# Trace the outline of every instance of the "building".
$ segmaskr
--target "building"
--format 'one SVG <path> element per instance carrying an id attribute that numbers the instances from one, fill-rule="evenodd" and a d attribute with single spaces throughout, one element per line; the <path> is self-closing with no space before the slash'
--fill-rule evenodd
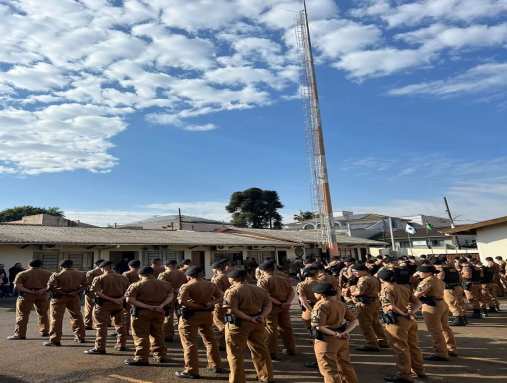
<path id="1" fill-rule="evenodd" d="M 445 230 L 446 233 L 450 235 L 472 235 L 476 236 L 477 247 L 481 260 L 483 260 L 487 257 L 495 257 L 500 256 L 505 259 L 507 256 L 507 216 L 503 216 L 498 218 L 479 222 L 474 224 L 460 225 L 454 228 Z"/>
<path id="2" fill-rule="evenodd" d="M 72 259 L 77 269 L 89 270 L 97 259 L 110 260 L 117 264 L 124 259 L 140 259 L 143 265 L 149 265 L 153 259 L 160 258 L 164 262 L 175 259 L 178 263 L 185 259 L 191 259 L 194 264 L 202 266 L 209 277 L 211 273 L 211 265 L 216 259 L 225 257 L 236 263 L 241 263 L 248 258 L 253 258 L 259 263 L 268 258 L 276 259 L 280 265 L 300 254 L 304 254 L 306 248 L 319 250 L 317 237 L 308 232 L 303 237 L 293 231 L 292 236 L 284 236 L 274 235 L 279 231 L 242 229 L 228 232 L 210 232 L 128 229 L 43 226 L 37 225 L 18 225 L 0 224 L 0 262 L 8 268 L 18 261 L 25 266 L 33 259 L 42 259 L 47 269 L 56 270 L 60 262 L 65 259 Z M 383 246 L 380 242 L 348 237 L 347 244 L 343 243 L 341 247 L 350 254 L 366 254 L 371 246 Z"/>
<path id="3" fill-rule="evenodd" d="M 157 216 L 139 221 L 117 226 L 119 228 L 134 229 L 167 230 L 186 230 L 202 232 L 211 232 L 223 228 L 231 226 L 231 225 L 224 222 L 198 217 L 183 215 L 170 215 L 166 216 Z"/>
<path id="4" fill-rule="evenodd" d="M 97 227 L 95 226 L 78 221 L 69 220 L 62 216 L 57 216 L 46 214 L 38 214 L 34 215 L 25 216 L 20 220 L 8 222 L 8 224 L 19 225 L 38 225 L 45 226 L 68 227 Z"/>
<path id="5" fill-rule="evenodd" d="M 416 224 L 424 228 L 430 225 L 434 228 L 446 228 L 450 227 L 452 223 L 450 219 L 448 218 L 424 215 L 417 215 L 413 216 L 405 216 L 401 218 L 413 224 Z"/>

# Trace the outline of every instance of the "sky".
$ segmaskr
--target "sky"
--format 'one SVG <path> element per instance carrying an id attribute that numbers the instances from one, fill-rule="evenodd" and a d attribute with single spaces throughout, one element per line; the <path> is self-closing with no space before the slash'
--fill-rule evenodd
<path id="1" fill-rule="evenodd" d="M 174 214 L 180 207 L 184 214 L 225 220 L 229 218 L 224 208 L 232 192 L 257 187 L 279 191 L 286 223 L 297 210 L 312 210 L 311 179 L 305 141 L 305 117 L 299 91 L 300 58 L 293 27 L 302 1 L 289 0 L 0 0 L 0 209 L 18 205 L 59 206 L 68 217 L 100 225 L 124 223 L 156 215 Z M 423 214 L 445 216 L 442 198 L 445 194 L 459 223 L 507 215 L 507 0 L 308 0 L 308 5 L 334 211 L 375 212 L 400 216 Z"/>

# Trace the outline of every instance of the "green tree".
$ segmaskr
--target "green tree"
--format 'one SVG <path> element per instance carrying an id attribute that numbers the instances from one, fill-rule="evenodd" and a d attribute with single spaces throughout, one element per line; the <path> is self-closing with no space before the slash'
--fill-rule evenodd
<path id="1" fill-rule="evenodd" d="M 301 222 L 318 218 L 318 214 L 315 213 L 310 211 L 303 211 L 301 209 L 299 213 L 294 215 L 293 217 L 295 221 L 300 222 Z"/>
<path id="2" fill-rule="evenodd" d="M 243 191 L 234 192 L 231 196 L 229 204 L 226 206 L 226 210 L 232 214 L 232 221 L 233 225 L 241 227 L 280 229 L 282 226 L 282 218 L 277 210 L 283 207 L 277 192 L 269 190 L 263 190 L 259 188 L 251 188 Z"/>
<path id="3" fill-rule="evenodd" d="M 0 211 L 0 222 L 7 222 L 16 221 L 21 219 L 25 216 L 39 214 L 47 214 L 57 216 L 63 216 L 64 212 L 59 208 L 55 207 L 43 208 L 31 206 L 19 206 L 11 208 Z"/>

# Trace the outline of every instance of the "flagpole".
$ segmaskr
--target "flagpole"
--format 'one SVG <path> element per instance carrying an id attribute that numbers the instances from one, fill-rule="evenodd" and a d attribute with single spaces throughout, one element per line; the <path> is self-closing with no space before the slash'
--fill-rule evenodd
<path id="1" fill-rule="evenodd" d="M 389 225 L 391 240 L 392 248 L 393 252 L 396 251 L 394 238 L 393 231 L 392 217 L 389 217 Z"/>
<path id="2" fill-rule="evenodd" d="M 407 234 L 409 243 L 410 253 L 412 257 L 413 255 L 412 243 L 411 239 L 410 234 L 408 231 Z"/>

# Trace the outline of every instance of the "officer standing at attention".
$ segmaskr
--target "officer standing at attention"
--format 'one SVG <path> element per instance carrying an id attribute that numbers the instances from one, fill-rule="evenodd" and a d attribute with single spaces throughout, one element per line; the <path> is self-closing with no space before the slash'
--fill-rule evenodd
<path id="1" fill-rule="evenodd" d="M 447 304 L 443 301 L 444 289 L 444 282 L 434 275 L 436 271 L 433 265 L 422 265 L 418 268 L 418 272 L 422 280 L 417 287 L 414 295 L 423 303 L 422 308 L 423 317 L 428 331 L 432 337 L 434 352 L 432 355 L 425 357 L 425 360 L 436 361 L 449 361 L 449 356 L 457 356 L 454 335 L 448 324 L 448 309 Z"/>
<path id="2" fill-rule="evenodd" d="M 139 281 L 140 279 L 139 275 L 139 271 L 141 264 L 142 263 L 138 260 L 132 260 L 128 262 L 128 264 L 129 270 L 124 272 L 122 275 L 127 278 L 128 282 L 129 280 L 129 285 Z"/>
<path id="3" fill-rule="evenodd" d="M 93 312 L 95 295 L 87 288 L 85 292 L 84 303 L 84 321 L 86 330 L 93 330 Z M 93 279 L 98 276 L 102 273 L 100 266 L 104 260 L 100 259 L 95 262 L 95 268 L 87 272 L 86 271 L 86 276 L 87 286 L 91 286 Z"/>
<path id="4" fill-rule="evenodd" d="M 467 322 L 465 315 L 465 309 L 464 292 L 459 272 L 451 265 L 446 265 L 444 261 L 438 259 L 434 264 L 437 271 L 437 277 L 443 281 L 445 286 L 444 295 L 444 302 L 448 305 L 449 311 L 452 315 L 452 320 L 450 323 L 451 326 L 466 326 Z"/>
<path id="5" fill-rule="evenodd" d="M 228 274 L 231 287 L 224 292 L 224 308 L 228 310 L 225 332 L 228 362 L 230 367 L 229 383 L 245 383 L 244 356 L 245 349 L 249 347 L 253 364 L 260 382 L 267 383 L 273 382 L 272 363 L 267 345 L 267 334 L 265 326 L 265 321 L 271 310 L 272 304 L 268 293 L 263 289 L 251 284 L 246 283 L 247 274 L 246 270 L 236 270 Z"/>
<path id="6" fill-rule="evenodd" d="M 222 259 L 213 263 L 212 267 L 214 274 L 211 280 L 211 282 L 217 286 L 223 294 L 230 286 L 230 283 L 227 276 L 226 271 L 228 264 L 228 259 Z M 215 306 L 213 313 L 213 322 L 214 326 L 217 331 L 217 337 L 219 344 L 220 349 L 225 349 L 225 339 L 224 335 L 225 325 L 225 319 L 224 317 L 225 313 L 222 302 L 220 300 Z"/>
<path id="7" fill-rule="evenodd" d="M 380 288 L 380 283 L 378 279 L 370 275 L 367 268 L 364 264 L 355 264 L 352 268 L 354 276 L 358 278 L 356 287 L 351 293 L 356 303 L 358 314 L 359 325 L 362 333 L 366 341 L 366 345 L 356 349 L 360 351 L 371 351 L 378 352 L 382 348 L 388 348 L 384 331 L 379 321 L 378 316 L 380 308 L 379 296 Z"/>
<path id="8" fill-rule="evenodd" d="M 306 328 L 311 331 L 311 313 L 314 306 L 317 302 L 317 298 L 315 296 L 313 292 L 313 287 L 319 283 L 318 276 L 318 269 L 310 266 L 302 270 L 301 274 L 303 281 L 298 284 L 296 290 L 299 297 L 299 301 L 301 305 L 302 311 L 302 319 Z"/>
<path id="9" fill-rule="evenodd" d="M 49 319 L 48 314 L 49 304 L 49 300 L 47 292 L 47 284 L 52 272 L 42 269 L 43 264 L 41 260 L 34 260 L 29 263 L 30 268 L 17 274 L 14 283 L 14 287 L 19 293 L 16 303 L 16 325 L 14 335 L 9 336 L 7 340 L 21 340 L 26 339 L 27 325 L 29 320 L 29 316 L 33 306 L 35 306 L 39 319 L 39 331 L 42 337 L 47 337 L 49 334 Z"/>
<path id="10" fill-rule="evenodd" d="M 51 315 L 50 332 L 50 337 L 48 342 L 43 343 L 44 346 L 61 346 L 63 320 L 65 312 L 67 309 L 71 317 L 71 323 L 73 331 L 75 335 L 74 341 L 81 343 L 85 343 L 85 329 L 83 317 L 81 312 L 80 295 L 87 286 L 86 277 L 84 272 L 73 269 L 73 260 L 64 260 L 60 265 L 62 270 L 51 275 L 48 282 L 48 289 L 51 295 L 50 308 Z"/>
<path id="11" fill-rule="evenodd" d="M 227 372 L 222 366 L 217 343 L 212 328 L 213 323 L 212 312 L 216 303 L 222 300 L 223 294 L 215 285 L 208 281 L 202 279 L 202 269 L 197 266 L 190 266 L 185 273 L 190 280 L 181 286 L 178 297 L 178 303 L 180 307 L 181 314 L 179 318 L 179 334 L 184 353 L 185 370 L 176 372 L 176 377 L 187 379 L 196 379 L 200 378 L 199 371 L 199 365 L 197 345 L 197 334 L 199 332 L 206 348 L 208 361 L 208 368 L 219 374 Z"/>
<path id="12" fill-rule="evenodd" d="M 398 374 L 384 377 L 384 381 L 398 383 L 413 383 L 412 371 L 420 378 L 426 378 L 427 376 L 424 371 L 423 361 L 423 357 L 418 345 L 417 332 L 417 323 L 414 316 L 420 306 L 420 302 L 413 295 L 410 288 L 400 285 L 395 282 L 396 277 L 394 270 L 384 269 L 379 272 L 378 277 L 381 281 L 381 291 L 380 296 L 386 333 L 395 354 Z"/>
<path id="13" fill-rule="evenodd" d="M 163 335 L 164 307 L 170 303 L 174 298 L 173 290 L 170 284 L 164 281 L 155 279 L 152 267 L 143 267 L 139 273 L 141 281 L 131 284 L 128 288 L 125 294 L 128 303 L 132 306 L 131 311 L 131 326 L 135 349 L 135 353 L 134 358 L 125 360 L 125 364 L 135 366 L 145 366 L 149 365 L 150 344 L 150 337 L 152 338 L 151 351 L 153 352 L 154 360 L 159 363 L 168 362 Z"/>
<path id="14" fill-rule="evenodd" d="M 128 279 L 122 275 L 113 272 L 112 267 L 113 263 L 110 261 L 104 261 L 101 265 L 102 274 L 95 278 L 92 283 L 90 290 L 95 294 L 95 306 L 93 312 L 93 317 L 96 329 L 95 347 L 84 352 L 86 354 L 106 354 L 106 345 L 108 325 L 112 318 L 117 335 L 117 340 L 115 350 L 121 351 L 125 351 L 128 332 L 126 326 L 126 313 L 124 307 L 124 295 L 129 285 Z"/>
<path id="15" fill-rule="evenodd" d="M 480 302 L 481 300 L 481 278 L 482 274 L 480 269 L 476 268 L 468 259 L 463 259 L 460 261 L 461 269 L 461 273 L 463 282 L 463 286 L 467 300 L 472 305 L 473 311 L 472 318 L 477 319 L 482 319 Z"/>
<path id="16" fill-rule="evenodd" d="M 312 326 L 315 332 L 315 337 L 314 350 L 320 372 L 324 379 L 324 383 L 340 383 L 344 381 L 347 383 L 357 383 L 358 379 L 350 360 L 349 345 L 349 334 L 358 324 L 357 320 L 339 299 L 336 291 L 330 283 L 319 283 L 312 288 L 318 300 L 312 311 Z"/>
<path id="17" fill-rule="evenodd" d="M 187 282 L 187 278 L 184 272 L 177 269 L 177 260 L 171 260 L 166 263 L 166 267 L 165 271 L 158 275 L 158 279 L 170 283 L 173 289 L 175 297 L 177 297 L 180 288 L 183 284 Z M 174 341 L 174 316 L 177 304 L 176 299 L 166 307 L 164 323 L 164 335 L 165 341 L 170 343 Z"/>
<path id="18" fill-rule="evenodd" d="M 268 335 L 268 343 L 272 359 L 277 361 L 278 338 L 279 330 L 288 355 L 295 355 L 296 351 L 296 347 L 292 327 L 290 320 L 290 307 L 295 296 L 295 292 L 290 283 L 289 279 L 280 275 L 275 273 L 275 265 L 273 261 L 266 261 L 258 267 L 261 271 L 261 276 L 258 282 L 258 286 L 266 290 L 270 296 L 272 301 L 272 310 L 267 319 L 266 328 Z"/>

